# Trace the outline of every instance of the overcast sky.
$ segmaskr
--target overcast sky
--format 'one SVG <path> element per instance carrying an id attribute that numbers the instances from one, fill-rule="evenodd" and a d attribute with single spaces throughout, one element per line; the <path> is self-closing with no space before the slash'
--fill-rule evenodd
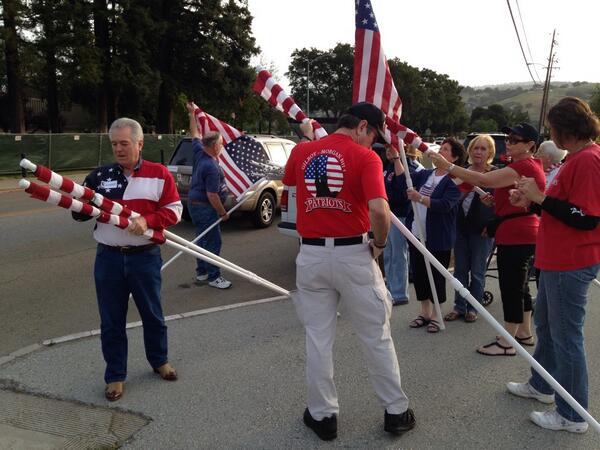
<path id="1" fill-rule="evenodd" d="M 388 58 L 396 57 L 417 68 L 428 68 L 448 75 L 463 85 L 474 86 L 531 81 L 517 39 L 506 0 L 371 0 L 381 34 L 383 50 Z M 559 68 L 553 72 L 553 80 L 600 82 L 600 0 L 522 0 L 518 2 L 532 56 L 530 56 L 521 28 L 516 0 L 510 0 L 528 60 L 540 65 L 532 66 L 533 77 L 544 80 L 553 29 L 557 30 L 556 56 Z M 252 29 L 264 61 L 273 63 L 278 70 L 277 77 L 286 88 L 284 74 L 288 69 L 291 53 L 295 48 L 314 47 L 321 50 L 331 49 L 338 42 L 354 44 L 354 0 L 249 0 L 249 7 L 254 19 Z"/>

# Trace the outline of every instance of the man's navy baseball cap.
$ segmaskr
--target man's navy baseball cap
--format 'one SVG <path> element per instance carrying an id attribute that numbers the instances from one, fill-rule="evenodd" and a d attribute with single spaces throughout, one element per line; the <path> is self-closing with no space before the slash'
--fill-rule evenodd
<path id="1" fill-rule="evenodd" d="M 386 143 L 384 128 L 385 120 L 385 115 L 378 107 L 371 103 L 367 102 L 360 102 L 351 106 L 345 113 L 367 121 L 369 125 L 373 127 L 377 131 L 378 137 L 377 142 Z"/>
<path id="2" fill-rule="evenodd" d="M 534 126 L 528 123 L 524 122 L 516 125 L 512 127 L 503 127 L 501 131 L 506 134 L 514 134 L 520 136 L 528 142 L 533 140 L 537 144 L 539 140 L 539 135 L 537 130 Z"/>

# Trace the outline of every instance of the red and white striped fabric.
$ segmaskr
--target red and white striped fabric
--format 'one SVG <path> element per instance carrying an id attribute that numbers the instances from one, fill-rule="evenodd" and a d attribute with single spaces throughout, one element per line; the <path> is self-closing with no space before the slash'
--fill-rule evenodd
<path id="1" fill-rule="evenodd" d="M 386 123 L 387 127 L 386 134 L 390 133 L 392 138 L 395 137 L 403 140 L 407 144 L 413 147 L 418 149 L 424 153 L 431 151 L 429 148 L 415 132 L 386 116 Z M 394 140 L 391 140 L 392 144 L 394 144 Z"/>
<path id="2" fill-rule="evenodd" d="M 355 20 L 356 24 L 355 37 L 355 51 L 353 79 L 353 103 L 366 101 L 375 104 L 390 118 L 399 122 L 402 110 L 402 103 L 394 84 L 381 43 L 379 30 L 371 4 L 370 0 L 355 0 Z"/>
<path id="3" fill-rule="evenodd" d="M 24 179 L 20 181 L 20 186 L 24 188 L 25 192 L 29 193 L 32 197 L 69 210 L 96 218 L 97 222 L 113 225 L 122 229 L 126 229 L 130 226 L 130 222 L 128 218 L 103 211 L 87 203 L 84 203 L 67 195 L 61 194 L 52 190 L 47 186 L 43 186 Z M 148 229 L 143 236 L 148 239 L 156 243 L 161 244 L 165 242 L 165 237 L 162 233 L 152 229 Z"/>
<path id="4" fill-rule="evenodd" d="M 379 29 L 370 0 L 357 0 L 355 4 L 356 20 L 353 89 L 353 103 L 364 101 L 372 103 L 379 107 L 386 115 L 386 123 L 390 132 L 386 134 L 387 141 L 393 145 L 398 146 L 398 138 L 403 140 L 408 144 L 424 152 L 429 151 L 428 147 L 415 132 L 400 124 L 400 119 L 402 111 L 402 103 L 394 84 L 381 44 Z"/>
<path id="5" fill-rule="evenodd" d="M 33 163 L 27 159 L 23 159 L 20 163 L 21 166 L 33 172 L 37 179 L 46 183 L 52 188 L 61 190 L 76 199 L 82 199 L 86 201 L 90 201 L 104 211 L 127 218 L 130 217 L 134 218 L 140 215 L 118 203 L 108 199 L 88 187 L 79 184 L 68 178 L 61 175 L 42 165 Z"/>
<path id="6" fill-rule="evenodd" d="M 228 188 L 237 198 L 253 185 L 252 181 L 246 174 L 234 161 L 224 148 L 219 158 L 219 162 L 224 172 L 226 183 Z M 240 131 L 228 124 L 198 108 L 195 111 L 195 115 L 199 129 L 203 135 L 210 131 L 215 131 L 220 133 L 223 137 L 225 144 L 228 144 L 244 134 Z"/>
<path id="7" fill-rule="evenodd" d="M 291 96 L 287 94 L 283 88 L 277 83 L 268 70 L 262 68 L 258 73 L 255 83 L 253 85 L 254 92 L 261 96 L 272 106 L 286 114 L 291 118 L 300 122 L 306 122 L 310 120 L 303 112 Z M 312 121 L 312 127 L 317 140 L 327 136 L 327 131 L 316 121 Z"/>

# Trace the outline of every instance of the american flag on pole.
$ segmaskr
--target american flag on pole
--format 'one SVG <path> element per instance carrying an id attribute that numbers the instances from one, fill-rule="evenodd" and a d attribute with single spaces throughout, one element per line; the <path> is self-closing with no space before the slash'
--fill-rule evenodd
<path id="1" fill-rule="evenodd" d="M 379 30 L 370 0 L 355 0 L 355 21 L 356 25 L 355 38 L 355 51 L 353 81 L 353 103 L 365 101 L 372 103 L 377 106 L 389 117 L 399 123 L 402 110 L 402 102 L 394 85 L 382 47 Z"/>
<path id="2" fill-rule="evenodd" d="M 307 122 L 309 119 L 299 107 L 291 96 L 287 94 L 283 88 L 279 85 L 267 70 L 263 69 L 258 72 L 255 83 L 253 85 L 253 91 L 262 97 L 272 106 L 286 114 L 290 117 L 300 122 Z M 316 139 L 320 139 L 328 134 L 317 121 L 313 121 L 312 124 Z"/>
<path id="3" fill-rule="evenodd" d="M 219 162 L 224 172 L 226 183 L 230 191 L 239 199 L 240 195 L 257 181 L 261 177 L 252 173 L 256 170 L 252 164 L 252 160 L 261 163 L 270 162 L 261 144 L 251 137 L 245 135 L 235 128 L 198 108 L 195 112 L 196 119 L 198 123 L 199 129 L 203 135 L 210 131 L 218 131 L 222 136 L 226 144 L 219 158 Z"/>

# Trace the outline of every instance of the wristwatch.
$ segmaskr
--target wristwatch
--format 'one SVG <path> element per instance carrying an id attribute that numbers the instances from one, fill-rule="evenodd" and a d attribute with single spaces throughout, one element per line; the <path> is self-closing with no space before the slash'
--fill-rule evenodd
<path id="1" fill-rule="evenodd" d="M 419 200 L 418 198 L 418 202 L 422 204 L 424 199 L 423 195 L 420 195 Z"/>
<path id="2" fill-rule="evenodd" d="M 379 245 L 375 240 L 373 240 L 373 244 L 376 248 L 380 249 L 384 249 L 385 248 L 387 244 L 387 240 L 385 241 L 383 245 Z"/>
<path id="3" fill-rule="evenodd" d="M 453 163 L 452 163 L 448 166 L 447 171 L 449 173 L 455 168 L 455 164 Z"/>

